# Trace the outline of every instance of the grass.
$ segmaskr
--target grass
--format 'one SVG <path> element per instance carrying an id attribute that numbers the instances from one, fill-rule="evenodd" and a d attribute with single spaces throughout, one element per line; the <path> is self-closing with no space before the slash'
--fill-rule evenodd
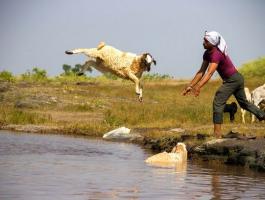
<path id="1" fill-rule="evenodd" d="M 162 136 L 175 134 L 167 130 L 174 128 L 182 128 L 193 134 L 200 133 L 211 135 L 213 130 L 212 119 L 212 102 L 216 90 L 222 84 L 220 80 L 212 80 L 202 89 L 199 97 L 181 95 L 182 90 L 189 81 L 185 80 L 174 80 L 169 75 L 161 76 L 157 74 L 146 76 L 143 79 L 144 88 L 143 93 L 144 100 L 141 104 L 136 96 L 134 86 L 131 82 L 119 79 L 111 79 L 105 76 L 101 76 L 96 78 L 90 77 L 66 76 L 61 76 L 53 78 L 45 77 L 38 80 L 32 79 L 35 77 L 33 71 L 27 74 L 26 78 L 16 77 L 4 70 L 0 75 L 1 86 L 6 85 L 0 89 L 0 124 L 37 124 L 60 127 L 62 132 L 74 134 L 78 134 L 99 136 L 112 129 L 122 126 L 130 128 L 147 130 L 145 134 L 151 137 L 157 138 Z M 265 83 L 265 58 L 261 58 L 252 62 L 244 64 L 239 70 L 245 75 L 245 85 L 251 90 Z M 232 130 L 247 133 L 253 133 L 261 136 L 265 135 L 265 129 L 264 124 L 260 123 L 250 124 L 250 116 L 246 116 L 247 124 L 243 125 L 241 122 L 241 113 L 238 111 L 235 122 L 231 125 L 228 114 L 224 114 L 223 132 L 226 133 Z M 32 106 L 17 108 L 16 105 L 18 101 L 23 101 L 28 103 L 28 105 L 41 103 L 35 107 Z M 228 102 L 236 101 L 232 96 Z"/>
<path id="2" fill-rule="evenodd" d="M 40 114 L 33 112 L 29 112 L 25 110 L 16 109 L 12 107 L 0 105 L 0 124 L 45 124 L 51 122 L 51 118 L 52 119 L 50 115 Z"/>
<path id="3" fill-rule="evenodd" d="M 185 81 L 171 80 L 161 81 L 144 81 L 144 101 L 139 103 L 134 91 L 134 85 L 128 81 L 113 80 L 103 81 L 93 80 L 92 85 L 90 80 L 83 80 L 85 84 L 80 85 L 73 81 L 63 84 L 55 80 L 44 82 L 35 83 L 19 81 L 8 83 L 11 85 L 8 91 L 1 93 L 0 124 L 41 124 L 62 127 L 62 131 L 74 134 L 101 136 L 107 131 L 121 126 L 125 126 L 129 128 L 145 128 L 148 130 L 146 134 L 153 137 L 160 137 L 170 133 L 163 130 L 169 130 L 176 127 L 183 128 L 194 134 L 199 133 L 212 134 L 212 102 L 215 91 L 220 86 L 221 82 L 217 80 L 212 81 L 203 88 L 199 97 L 189 96 L 182 96 L 181 92 L 185 86 Z M 224 131 L 228 131 L 233 129 L 242 130 L 246 132 L 251 130 L 241 125 L 240 111 L 236 115 L 236 120 L 234 124 L 230 124 L 228 115 L 224 114 Z M 34 102 L 38 101 L 42 102 L 41 106 L 37 108 L 15 108 L 15 102 L 19 99 L 34 99 Z M 251 88 L 263 83 L 258 79 L 252 79 Z M 260 134 L 264 131 L 264 124 L 260 128 L 254 130 Z M 229 102 L 236 100 L 232 97 Z M 49 102 L 50 98 L 56 101 Z"/>

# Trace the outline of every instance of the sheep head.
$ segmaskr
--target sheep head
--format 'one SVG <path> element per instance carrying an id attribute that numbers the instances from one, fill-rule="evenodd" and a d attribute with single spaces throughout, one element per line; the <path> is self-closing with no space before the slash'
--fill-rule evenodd
<path id="1" fill-rule="evenodd" d="M 151 68 L 151 64 L 154 63 L 155 66 L 156 64 L 156 60 L 154 60 L 154 59 L 150 53 L 143 53 L 141 59 L 141 65 L 149 72 Z"/>

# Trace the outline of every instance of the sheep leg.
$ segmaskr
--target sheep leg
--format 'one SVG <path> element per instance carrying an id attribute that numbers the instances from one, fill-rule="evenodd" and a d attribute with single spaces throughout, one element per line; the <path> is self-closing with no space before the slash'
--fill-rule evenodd
<path id="1" fill-rule="evenodd" d="M 130 80 L 134 82 L 135 84 L 135 90 L 137 95 L 139 95 L 139 98 L 138 96 L 140 103 L 142 100 L 142 87 L 140 85 L 140 81 L 133 73 L 129 72 L 128 75 Z"/>
<path id="2" fill-rule="evenodd" d="M 254 99 L 253 102 L 253 104 L 259 108 L 258 103 L 259 105 L 260 100 L 259 102 L 259 99 Z M 256 118 L 254 114 L 252 114 L 252 118 L 251 123 L 254 123 Z"/>
<path id="3" fill-rule="evenodd" d="M 84 71 L 90 71 L 91 73 L 92 69 L 91 67 L 96 65 L 96 62 L 93 60 L 88 60 L 88 61 L 84 63 L 81 67 L 80 72 L 79 71 L 78 75 L 82 75 L 86 72 Z"/>
<path id="4" fill-rule="evenodd" d="M 244 125 L 245 123 L 245 115 L 246 111 L 243 109 L 241 109 L 242 117 L 242 121 Z"/>
<path id="5" fill-rule="evenodd" d="M 84 49 L 85 48 L 80 48 L 76 49 L 70 50 L 65 51 L 65 53 L 70 55 L 73 54 L 85 54 L 85 55 L 90 57 L 92 58 L 96 58 L 100 56 L 98 52 L 97 48 Z"/>
<path id="6" fill-rule="evenodd" d="M 140 90 L 139 88 L 140 95 L 139 96 L 139 101 L 142 102 L 143 98 L 143 94 L 142 90 L 143 92 L 143 87 L 141 81 L 139 83 Z"/>

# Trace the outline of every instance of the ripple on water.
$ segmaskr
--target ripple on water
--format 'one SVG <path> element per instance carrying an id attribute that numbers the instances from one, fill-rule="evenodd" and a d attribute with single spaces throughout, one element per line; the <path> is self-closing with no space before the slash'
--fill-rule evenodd
<path id="1" fill-rule="evenodd" d="M 189 160 L 186 166 L 178 167 L 165 167 L 149 166 L 143 162 L 151 154 L 146 152 L 138 146 L 130 144 L 104 141 L 100 140 L 68 137 L 53 135 L 21 134 L 0 131 L 0 199 L 151 199 L 261 199 L 265 199 L 265 179 L 263 174 L 249 172 L 247 169 L 221 165 L 217 166 L 213 166 L 206 162 L 198 163 Z"/>

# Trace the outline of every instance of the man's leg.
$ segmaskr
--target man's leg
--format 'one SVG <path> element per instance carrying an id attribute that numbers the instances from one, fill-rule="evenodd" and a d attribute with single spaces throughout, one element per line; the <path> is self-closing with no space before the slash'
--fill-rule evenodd
<path id="1" fill-rule="evenodd" d="M 226 102 L 231 95 L 233 94 L 236 89 L 238 85 L 236 82 L 232 81 L 233 82 L 227 82 L 222 85 L 217 91 L 214 98 L 213 105 L 213 115 L 214 131 L 214 135 L 217 137 L 221 137 L 221 125 L 223 122 L 223 114 L 226 104 Z"/>
<path id="2" fill-rule="evenodd" d="M 214 136 L 217 138 L 221 138 L 222 135 L 221 130 L 221 124 L 214 124 Z"/>

